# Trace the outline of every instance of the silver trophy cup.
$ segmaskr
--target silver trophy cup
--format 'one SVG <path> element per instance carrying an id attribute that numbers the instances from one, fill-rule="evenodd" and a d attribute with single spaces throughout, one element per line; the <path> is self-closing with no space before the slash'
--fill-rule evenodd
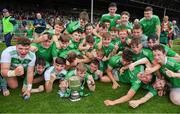
<path id="1" fill-rule="evenodd" d="M 81 83 L 80 78 L 78 76 L 74 76 L 70 78 L 69 79 L 69 87 L 71 90 L 70 98 L 68 98 L 72 101 L 79 101 L 81 98 L 79 92 L 80 91 Z"/>

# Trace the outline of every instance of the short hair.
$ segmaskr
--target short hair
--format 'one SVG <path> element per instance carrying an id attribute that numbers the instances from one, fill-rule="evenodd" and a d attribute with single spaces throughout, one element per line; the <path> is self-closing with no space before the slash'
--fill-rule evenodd
<path id="1" fill-rule="evenodd" d="M 121 17 L 123 15 L 128 15 L 126 16 L 130 17 L 130 13 L 128 11 L 124 11 L 121 13 Z"/>
<path id="2" fill-rule="evenodd" d="M 27 37 L 20 37 L 16 38 L 17 40 L 17 44 L 24 46 L 30 46 L 31 42 Z"/>
<path id="3" fill-rule="evenodd" d="M 108 7 L 108 8 L 113 7 L 117 7 L 117 4 L 115 2 L 111 2 Z"/>
<path id="4" fill-rule="evenodd" d="M 128 30 L 124 29 L 118 31 L 120 32 L 118 33 L 122 32 L 126 32 L 128 35 Z"/>
<path id="5" fill-rule="evenodd" d="M 78 71 L 82 71 L 83 72 L 87 71 L 87 69 L 84 63 L 79 63 L 76 68 L 77 68 Z"/>
<path id="6" fill-rule="evenodd" d="M 133 38 L 131 41 L 130 45 L 133 46 L 138 46 L 139 44 L 143 44 L 142 43 L 140 38 Z"/>
<path id="7" fill-rule="evenodd" d="M 101 48 L 102 49 L 97 49 L 97 51 L 96 52 L 100 55 L 104 56 L 104 54 L 105 54 L 103 49 Z"/>
<path id="8" fill-rule="evenodd" d="M 109 30 L 112 31 L 118 31 L 120 30 L 116 27 L 113 27 Z"/>
<path id="9" fill-rule="evenodd" d="M 153 51 L 159 50 L 160 51 L 163 53 L 165 53 L 165 50 L 163 46 L 161 45 L 154 45 L 152 48 Z"/>
<path id="10" fill-rule="evenodd" d="M 133 57 L 133 53 L 130 49 L 126 49 L 124 50 L 123 50 L 122 54 L 122 58 L 127 61 L 129 62 L 134 60 L 132 59 Z"/>
<path id="11" fill-rule="evenodd" d="M 39 57 L 36 59 L 35 66 L 39 65 L 44 66 L 46 66 L 46 62 L 45 58 Z"/>
<path id="12" fill-rule="evenodd" d="M 59 21 L 55 21 L 55 25 L 58 25 L 64 27 L 64 23 L 58 20 Z"/>
<path id="13" fill-rule="evenodd" d="M 146 12 L 151 11 L 153 11 L 153 8 L 151 7 L 146 7 L 144 11 Z"/>
<path id="14" fill-rule="evenodd" d="M 86 42 L 90 43 L 94 43 L 95 41 L 95 39 L 94 39 L 93 35 L 87 35 L 86 38 Z"/>
<path id="15" fill-rule="evenodd" d="M 85 11 L 84 11 L 79 14 L 79 18 L 83 20 L 84 21 L 89 21 L 89 17 L 87 12 Z"/>
<path id="16" fill-rule="evenodd" d="M 106 39 L 111 37 L 111 34 L 108 32 L 104 33 L 103 33 L 102 37 L 104 38 L 102 39 Z"/>
<path id="17" fill-rule="evenodd" d="M 46 34 L 48 36 L 48 40 L 51 40 L 52 39 L 52 35 L 48 32 L 44 32 L 43 35 Z"/>
<path id="18" fill-rule="evenodd" d="M 75 52 L 71 51 L 70 51 L 67 56 L 67 61 L 71 62 L 76 59 L 77 55 Z"/>
<path id="19" fill-rule="evenodd" d="M 85 25 L 85 29 L 90 26 L 94 27 L 93 26 L 93 24 L 92 23 L 88 23 Z"/>
<path id="20" fill-rule="evenodd" d="M 69 42 L 70 38 L 71 37 L 67 34 L 61 34 L 59 39 L 60 39 L 61 42 Z"/>
<path id="21" fill-rule="evenodd" d="M 55 60 L 55 63 L 58 64 L 65 65 L 66 63 L 66 59 L 65 59 L 61 57 L 57 57 Z"/>
<path id="22" fill-rule="evenodd" d="M 150 34 L 147 39 L 148 42 L 150 39 L 154 41 L 157 41 L 158 40 L 158 36 L 155 32 L 155 34 Z"/>
<path id="23" fill-rule="evenodd" d="M 99 68 L 99 61 L 96 59 L 95 59 L 91 61 L 91 64 L 94 64 L 98 66 Z"/>
<path id="24" fill-rule="evenodd" d="M 133 30 L 136 29 L 141 29 L 142 31 L 142 28 L 140 24 L 135 24 L 134 23 Z"/>
<path id="25" fill-rule="evenodd" d="M 100 27 L 104 28 L 102 29 L 107 28 L 105 24 L 104 23 L 100 23 L 99 25 L 99 29 Z"/>

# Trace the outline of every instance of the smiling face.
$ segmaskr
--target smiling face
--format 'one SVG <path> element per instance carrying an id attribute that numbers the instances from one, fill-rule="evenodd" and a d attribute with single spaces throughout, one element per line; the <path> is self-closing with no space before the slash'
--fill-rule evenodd
<path id="1" fill-rule="evenodd" d="M 141 38 L 142 36 L 142 29 L 140 28 L 138 29 L 133 29 L 133 30 L 132 34 L 134 38 Z"/>
<path id="2" fill-rule="evenodd" d="M 144 11 L 144 17 L 148 20 L 150 20 L 151 19 L 153 14 L 152 11 Z"/>
<path id="3" fill-rule="evenodd" d="M 44 48 L 48 49 L 51 45 L 51 40 L 50 39 L 46 39 L 48 40 L 44 41 L 41 43 Z"/>
<path id="4" fill-rule="evenodd" d="M 118 31 L 110 31 L 110 33 L 112 37 L 112 39 L 115 39 L 118 35 Z"/>
<path id="5" fill-rule="evenodd" d="M 103 45 L 106 47 L 108 47 L 111 41 L 111 37 L 107 37 L 109 38 L 104 38 L 103 41 Z"/>
<path id="6" fill-rule="evenodd" d="M 110 15 L 113 16 L 114 16 L 114 15 L 116 12 L 117 11 L 117 7 L 109 7 L 108 10 Z"/>
<path id="7" fill-rule="evenodd" d="M 80 26 L 83 27 L 88 23 L 88 21 L 81 19 L 80 20 Z"/>
<path id="8" fill-rule="evenodd" d="M 64 68 L 65 70 L 65 65 L 63 64 L 59 64 L 55 63 L 54 66 L 56 71 L 59 72 L 63 70 Z"/>
<path id="9" fill-rule="evenodd" d="M 93 30 L 93 27 L 92 26 L 88 26 L 84 29 L 86 29 L 86 34 L 92 34 Z"/>
<path id="10" fill-rule="evenodd" d="M 64 27 L 57 24 L 54 26 L 55 32 L 55 34 L 60 34 L 64 28 L 62 28 Z"/>
<path id="11" fill-rule="evenodd" d="M 123 25 L 127 25 L 127 24 L 129 21 L 129 16 L 127 15 L 122 15 L 121 20 L 121 24 Z"/>
<path id="12" fill-rule="evenodd" d="M 161 79 L 159 79 L 155 81 L 153 85 L 153 89 L 154 88 L 158 90 L 163 90 L 165 86 L 166 83 L 165 80 Z"/>

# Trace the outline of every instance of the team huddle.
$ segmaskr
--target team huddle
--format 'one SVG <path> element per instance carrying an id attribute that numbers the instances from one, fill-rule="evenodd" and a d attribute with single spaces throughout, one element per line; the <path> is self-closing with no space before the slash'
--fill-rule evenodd
<path id="1" fill-rule="evenodd" d="M 110 3 L 108 9 L 110 13 L 102 15 L 99 22 L 96 27 L 92 24 L 87 22 L 89 21 L 88 13 L 84 11 L 79 14 L 79 20 L 71 22 L 64 27 L 64 23 L 58 20 L 55 23 L 53 28 L 50 28 L 40 33 L 36 32 L 43 28 L 38 25 L 34 26 L 35 30 L 34 36 L 26 34 L 26 37 L 22 37 L 16 38 L 17 42 L 15 46 L 9 46 L 1 53 L 1 65 L 0 88 L 4 96 L 11 95 L 7 87 L 14 89 L 18 87 L 18 77 L 23 77 L 22 95 L 25 96 L 30 97 L 32 93 L 36 93 L 45 91 L 48 93 L 52 91 L 55 80 L 58 80 L 59 86 L 59 93 L 60 97 L 68 97 L 71 91 L 69 79 L 73 77 L 79 77 L 80 83 L 81 81 L 80 95 L 83 96 L 83 89 L 87 86 L 88 91 L 95 92 L 96 88 L 96 82 L 99 81 L 103 83 L 112 83 L 112 89 L 117 89 L 120 87 L 120 83 L 130 84 L 131 86 L 127 93 L 119 98 L 114 100 L 105 99 L 104 104 L 108 106 L 119 104 L 126 102 L 128 102 L 131 107 L 135 108 L 146 102 L 157 95 L 162 96 L 168 93 L 171 101 L 176 105 L 180 105 L 180 57 L 176 52 L 171 49 L 172 43 L 170 34 L 173 28 L 168 25 L 167 16 L 163 23 L 163 27 L 161 27 L 159 17 L 153 14 L 153 9 L 150 7 L 146 7 L 144 11 L 144 17 L 140 20 L 136 19 L 133 23 L 129 22 L 130 15 L 128 11 L 123 11 L 121 15 L 116 13 L 117 7 L 115 3 Z M 138 90 L 143 88 L 148 91 L 144 97 L 134 100 L 132 99 Z M 160 37 L 162 33 L 165 34 L 168 41 L 164 42 Z M 39 88 L 33 88 L 32 84 L 39 84 Z M 5 18 L 3 22 L 8 23 Z M 43 86 L 41 82 L 45 82 Z"/>

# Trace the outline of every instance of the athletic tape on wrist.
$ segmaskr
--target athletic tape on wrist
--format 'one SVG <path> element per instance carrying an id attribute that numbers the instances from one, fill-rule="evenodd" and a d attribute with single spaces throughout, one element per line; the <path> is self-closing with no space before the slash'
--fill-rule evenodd
<path id="1" fill-rule="evenodd" d="M 32 88 L 32 84 L 28 84 L 27 86 L 27 90 L 31 90 Z"/>
<path id="2" fill-rule="evenodd" d="M 13 70 L 9 70 L 7 74 L 8 77 L 15 77 L 16 75 L 15 76 L 15 71 Z"/>

